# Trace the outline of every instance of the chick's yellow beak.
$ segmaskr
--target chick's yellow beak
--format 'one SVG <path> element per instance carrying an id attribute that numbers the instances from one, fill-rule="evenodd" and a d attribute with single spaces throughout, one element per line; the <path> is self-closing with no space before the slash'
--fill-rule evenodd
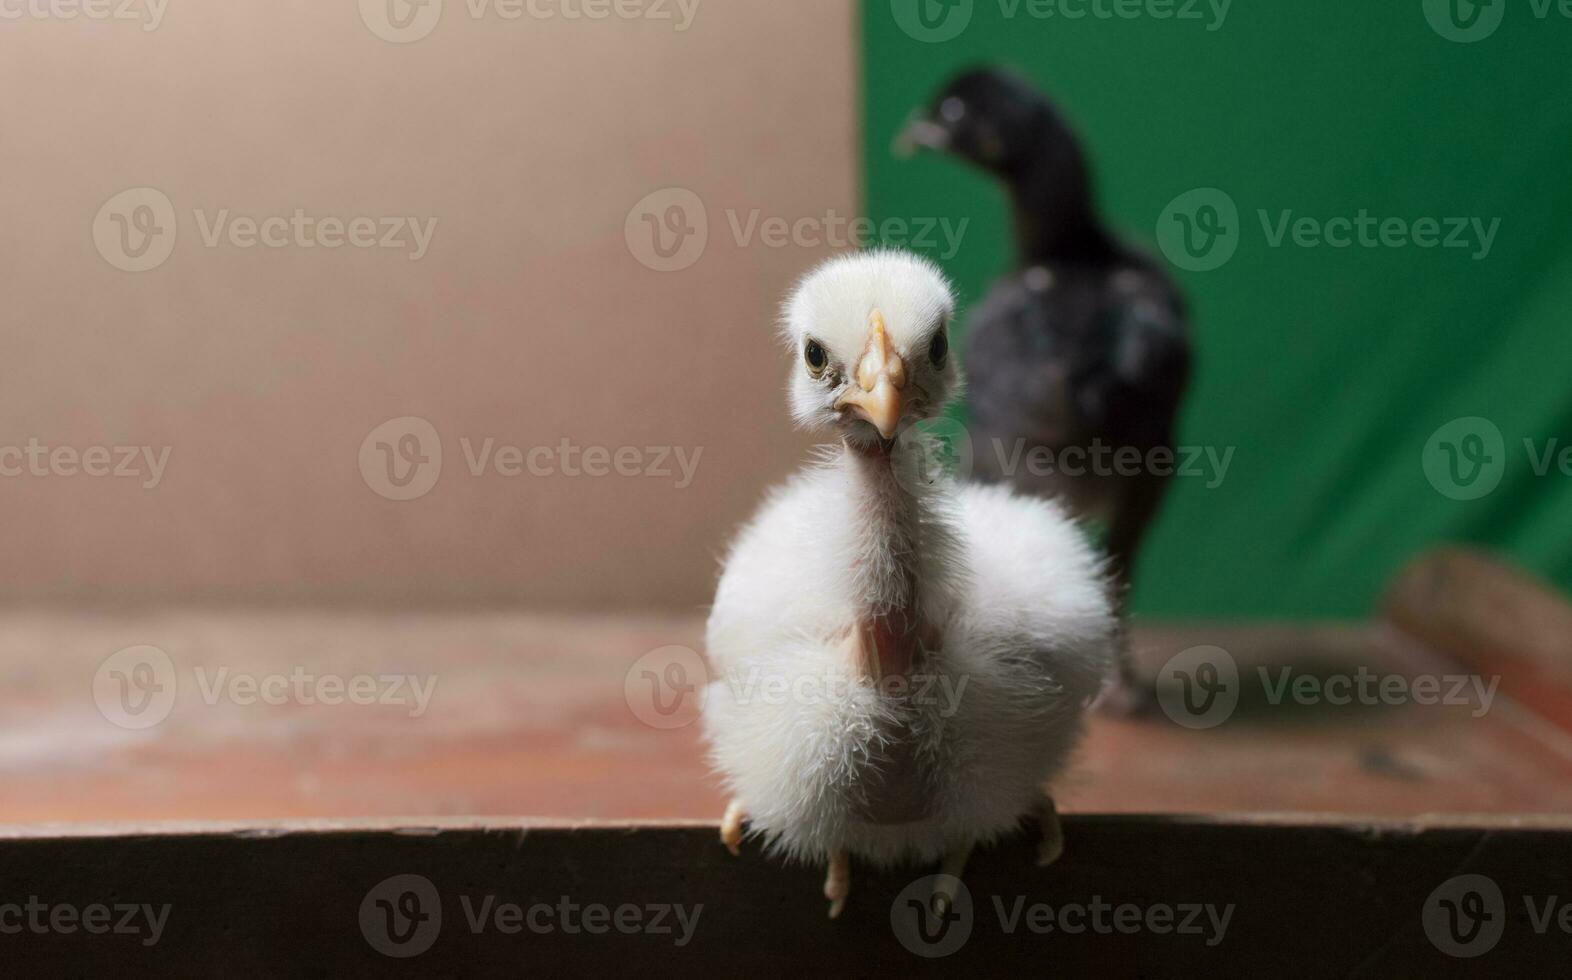
<path id="1" fill-rule="evenodd" d="M 868 341 L 855 373 L 855 384 L 835 402 L 838 409 L 850 408 L 859 417 L 871 423 L 887 441 L 895 436 L 903 408 L 902 391 L 907 381 L 904 361 L 889 345 L 882 313 L 876 309 L 870 313 Z"/>

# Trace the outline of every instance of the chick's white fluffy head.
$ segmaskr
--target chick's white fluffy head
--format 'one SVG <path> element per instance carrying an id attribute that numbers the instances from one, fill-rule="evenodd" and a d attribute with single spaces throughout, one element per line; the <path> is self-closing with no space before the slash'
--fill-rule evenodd
<path id="1" fill-rule="evenodd" d="M 859 367 L 870 349 L 874 320 L 881 322 L 889 350 L 899 358 L 900 425 L 937 416 L 963 383 L 948 339 L 955 303 L 949 283 L 935 265 L 913 254 L 889 251 L 850 254 L 830 260 L 805 276 L 785 305 L 781 332 L 792 356 L 788 395 L 794 419 L 805 428 L 829 428 L 853 442 L 872 443 L 881 437 L 875 426 L 842 403 L 859 388 Z"/>

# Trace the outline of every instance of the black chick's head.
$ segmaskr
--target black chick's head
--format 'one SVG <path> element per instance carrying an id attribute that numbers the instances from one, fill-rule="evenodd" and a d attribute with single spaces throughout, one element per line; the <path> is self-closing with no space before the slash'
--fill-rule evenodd
<path id="1" fill-rule="evenodd" d="M 951 153 L 999 176 L 1007 177 L 1019 172 L 1037 154 L 1046 129 L 1055 123 L 1055 114 L 1042 94 L 1022 77 L 993 67 L 968 71 L 950 81 L 910 123 L 899 141 L 907 151 L 922 147 Z"/>

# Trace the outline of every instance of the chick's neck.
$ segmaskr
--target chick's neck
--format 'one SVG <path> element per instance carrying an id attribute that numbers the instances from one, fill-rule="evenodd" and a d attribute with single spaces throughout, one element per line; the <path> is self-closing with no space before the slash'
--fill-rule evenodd
<path id="1" fill-rule="evenodd" d="M 1045 263 L 1071 261 L 1095 263 L 1111 260 L 1120 248 L 1104 228 L 1096 212 L 1088 165 L 1076 139 L 1063 122 L 1050 114 L 1039 120 L 1036 137 L 1004 176 L 1010 194 L 1018 267 L 1022 268 Z"/>
<path id="2" fill-rule="evenodd" d="M 865 676 L 878 680 L 894 675 L 907 675 L 936 644 L 936 633 L 923 615 L 925 545 L 938 525 L 918 480 L 902 480 L 898 467 L 912 463 L 907 454 L 921 449 L 883 442 L 872 445 L 847 442 L 844 456 L 861 502 L 856 580 L 859 584 L 854 623 L 847 640 L 849 653 Z"/>

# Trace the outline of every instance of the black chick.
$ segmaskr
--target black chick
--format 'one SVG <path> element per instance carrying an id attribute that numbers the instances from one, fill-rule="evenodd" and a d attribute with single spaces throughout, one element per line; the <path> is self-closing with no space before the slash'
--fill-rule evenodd
<path id="1" fill-rule="evenodd" d="M 1010 482 L 1026 491 L 1063 500 L 1078 516 L 1106 521 L 1108 547 L 1123 606 L 1142 539 L 1157 512 L 1174 465 L 1174 422 L 1190 373 L 1190 345 L 1183 297 L 1159 264 L 1106 229 L 1095 210 L 1088 164 L 1078 140 L 1056 108 L 1027 81 L 999 70 L 985 69 L 965 73 L 948 84 L 903 134 L 902 142 L 954 154 L 1000 179 L 1011 195 L 1017 256 L 1013 273 L 994 283 L 970 316 L 966 354 L 975 472 L 982 479 Z M 1144 700 L 1126 656 L 1110 703 L 1133 710 Z M 1140 462 L 1131 467 L 1131 450 L 1138 451 Z"/>

